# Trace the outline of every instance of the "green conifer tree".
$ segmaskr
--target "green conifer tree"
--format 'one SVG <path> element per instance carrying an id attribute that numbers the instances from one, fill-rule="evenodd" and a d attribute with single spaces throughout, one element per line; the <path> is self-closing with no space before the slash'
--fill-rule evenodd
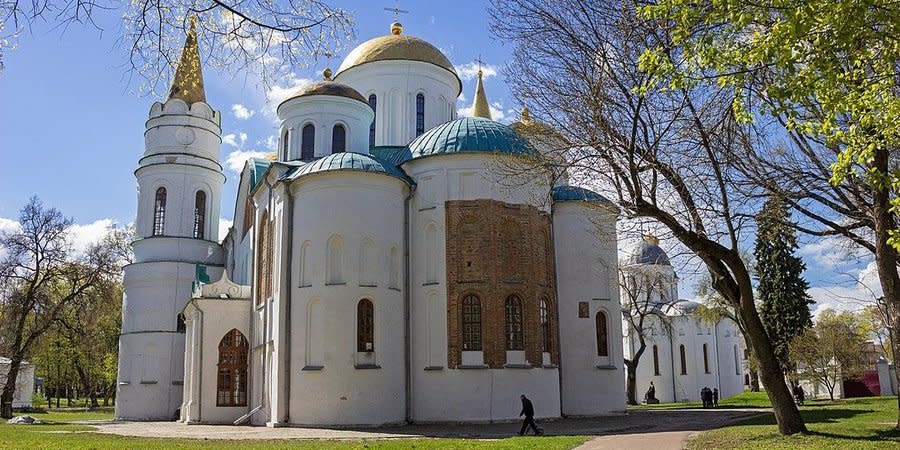
<path id="1" fill-rule="evenodd" d="M 807 292 L 808 282 L 801 276 L 806 267 L 801 258 L 793 254 L 798 247 L 795 230 L 789 224 L 789 216 L 784 201 L 772 195 L 766 202 L 762 210 L 756 217 L 758 227 L 756 244 L 754 254 L 756 260 L 755 275 L 758 281 L 757 291 L 761 316 L 764 326 L 775 347 L 776 355 L 784 371 L 791 370 L 788 344 L 812 325 L 812 316 L 809 306 L 814 303 Z"/>

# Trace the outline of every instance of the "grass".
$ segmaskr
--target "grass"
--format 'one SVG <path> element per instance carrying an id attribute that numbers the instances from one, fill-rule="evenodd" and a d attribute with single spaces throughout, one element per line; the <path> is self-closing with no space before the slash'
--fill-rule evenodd
<path id="1" fill-rule="evenodd" d="M 746 391 L 734 396 L 720 401 L 719 408 L 770 408 L 771 404 L 765 392 L 754 392 Z M 702 408 L 702 402 L 684 402 L 682 403 L 665 403 L 654 405 L 649 405 L 629 406 L 629 408 L 640 409 L 681 409 Z"/>
<path id="2" fill-rule="evenodd" d="M 688 449 L 840 449 L 844 450 L 867 449 L 900 448 L 900 432 L 894 429 L 897 418 L 897 401 L 895 397 L 870 397 L 834 401 L 809 401 L 800 409 L 809 430 L 808 434 L 781 436 L 778 432 L 774 417 L 771 413 L 761 414 L 739 424 L 701 433 L 689 442 Z M 752 407 L 761 402 L 747 398 L 743 406 Z"/>
<path id="3" fill-rule="evenodd" d="M 487 450 L 538 449 L 571 449 L 586 441 L 588 437 L 574 436 L 517 437 L 490 440 L 454 439 L 340 440 L 211 440 L 129 437 L 96 433 L 94 428 L 88 425 L 70 423 L 83 420 L 110 420 L 113 414 L 111 408 L 97 411 L 71 410 L 29 414 L 42 421 L 42 425 L 15 425 L 0 423 L 0 449 L 64 449 L 68 450 L 105 449 L 296 449 L 300 450 L 313 449 L 338 450 L 361 449 L 386 450 L 411 449 L 483 449 Z"/>

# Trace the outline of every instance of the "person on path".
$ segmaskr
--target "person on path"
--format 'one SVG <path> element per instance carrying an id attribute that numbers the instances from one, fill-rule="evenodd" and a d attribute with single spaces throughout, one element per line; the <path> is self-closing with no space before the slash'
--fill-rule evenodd
<path id="1" fill-rule="evenodd" d="M 719 396 L 719 392 L 717 388 L 714 388 L 712 392 L 712 407 L 716 408 L 718 405 Z"/>
<path id="2" fill-rule="evenodd" d="M 528 427 L 530 426 L 533 432 L 537 435 L 538 433 L 538 429 L 533 419 L 534 415 L 534 408 L 532 402 L 523 394 L 521 395 L 522 409 L 520 413 L 520 417 L 524 416 L 525 418 L 520 431 L 518 434 L 523 436 L 527 431 Z"/>
<path id="3" fill-rule="evenodd" d="M 708 387 L 707 388 L 706 386 L 701 389 L 700 394 L 703 408 L 708 408 L 710 405 L 711 401 L 711 392 Z"/>

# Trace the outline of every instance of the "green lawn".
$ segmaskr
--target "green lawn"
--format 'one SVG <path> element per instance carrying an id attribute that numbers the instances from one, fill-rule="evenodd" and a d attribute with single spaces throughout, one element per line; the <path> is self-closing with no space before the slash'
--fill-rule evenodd
<path id="1" fill-rule="evenodd" d="M 520 437 L 486 440 L 442 439 L 406 439 L 384 440 L 332 441 L 314 440 L 226 441 L 186 439 L 138 438 L 95 433 L 93 427 L 69 422 L 83 420 L 108 420 L 112 418 L 112 409 L 96 411 L 55 411 L 43 414 L 29 414 L 46 423 L 39 425 L 11 425 L 0 422 L 0 449 L 62 449 L 69 450 L 92 449 L 277 449 L 333 449 L 337 450 L 358 449 L 392 450 L 397 449 L 553 449 L 571 449 L 586 441 L 587 437 L 574 436 Z"/>
<path id="2" fill-rule="evenodd" d="M 865 398 L 832 401 L 809 401 L 800 409 L 810 433 L 804 435 L 782 436 L 778 434 L 773 414 L 769 413 L 757 416 L 739 424 L 702 433 L 689 443 L 689 449 L 839 449 L 843 450 L 864 449 L 900 448 L 900 432 L 893 429 L 897 419 L 897 399 L 893 397 L 871 397 Z M 751 401 L 744 404 L 751 405 L 758 403 Z"/>
<path id="3" fill-rule="evenodd" d="M 770 408 L 771 405 L 765 392 L 754 392 L 746 391 L 738 395 L 719 401 L 719 407 L 724 408 Z M 684 403 L 667 403 L 652 405 L 629 406 L 629 408 L 644 409 L 675 409 L 702 408 L 702 402 L 686 402 Z"/>

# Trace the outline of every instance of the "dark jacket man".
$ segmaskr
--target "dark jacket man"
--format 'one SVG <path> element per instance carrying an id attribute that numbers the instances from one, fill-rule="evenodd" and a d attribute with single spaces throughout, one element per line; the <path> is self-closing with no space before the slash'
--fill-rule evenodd
<path id="1" fill-rule="evenodd" d="M 533 419 L 534 415 L 534 408 L 532 402 L 523 394 L 521 397 L 522 405 L 522 409 L 520 413 L 520 417 L 524 415 L 525 417 L 519 435 L 524 435 L 527 431 L 528 427 L 530 426 L 534 433 L 538 435 L 538 429 Z"/>

